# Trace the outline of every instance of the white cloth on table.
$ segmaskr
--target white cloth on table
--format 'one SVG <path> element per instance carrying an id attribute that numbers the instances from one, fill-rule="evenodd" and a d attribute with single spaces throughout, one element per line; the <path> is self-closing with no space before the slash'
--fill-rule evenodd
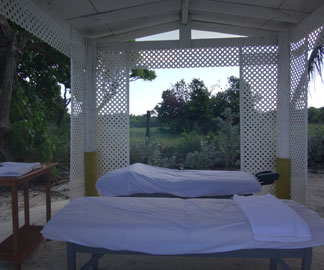
<path id="1" fill-rule="evenodd" d="M 139 163 L 136 163 L 129 166 L 111 171 L 100 177 L 96 184 L 97 191 L 103 196 L 126 196 L 138 193 L 152 194 L 157 193 L 171 194 L 176 196 L 185 197 L 220 196 L 238 194 L 256 193 L 261 191 L 261 186 L 256 177 L 252 174 L 240 171 L 226 171 L 204 170 L 182 170 L 163 168 L 148 165 Z"/>
<path id="2" fill-rule="evenodd" d="M 160 198 L 108 197 L 97 198 L 93 197 L 86 197 L 72 201 L 54 216 L 45 226 L 42 231 L 43 236 L 49 239 L 74 243 L 91 247 L 104 248 L 117 251 L 124 250 L 162 255 L 183 254 L 203 254 L 244 249 L 265 248 L 292 249 L 324 245 L 324 220 L 312 211 L 293 201 L 285 201 L 283 202 L 296 211 L 309 225 L 312 235 L 312 239 L 302 242 L 255 241 L 249 222 L 233 200 L 223 199 L 194 199 Z"/>
<path id="3" fill-rule="evenodd" d="M 295 211 L 282 201 L 271 195 L 267 194 L 262 196 L 234 196 L 234 201 L 242 211 L 247 218 L 253 231 L 254 239 L 258 240 L 267 241 L 292 242 L 303 242 L 311 239 L 311 233 L 307 224 Z"/>
<path id="4" fill-rule="evenodd" d="M 18 177 L 28 173 L 36 169 L 41 168 L 41 164 L 38 162 L 32 163 L 12 162 L 4 162 L 0 163 L 0 176 L 4 177 L 8 176 L 9 177 Z"/>

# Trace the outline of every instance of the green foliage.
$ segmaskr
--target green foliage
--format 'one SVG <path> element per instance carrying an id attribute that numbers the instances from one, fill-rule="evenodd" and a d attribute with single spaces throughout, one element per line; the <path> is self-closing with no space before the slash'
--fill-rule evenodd
<path id="1" fill-rule="evenodd" d="M 219 152 L 218 152 L 214 142 L 210 142 L 207 140 L 201 140 L 200 145 L 200 149 L 193 152 L 189 152 L 186 156 L 185 162 L 184 163 L 184 167 L 187 169 L 210 169 L 215 168 L 215 167 L 219 162 Z"/>
<path id="2" fill-rule="evenodd" d="M 217 93 L 215 96 L 212 96 L 202 81 L 198 79 L 193 79 L 190 84 L 186 84 L 184 80 L 179 81 L 169 89 L 164 91 L 162 94 L 162 102 L 158 104 L 155 108 L 158 114 L 158 118 L 163 126 L 167 127 L 170 132 L 177 134 L 184 132 L 189 133 L 192 131 L 196 131 L 203 134 L 207 134 L 210 132 L 217 133 L 221 126 L 222 120 L 225 120 L 222 114 L 226 108 L 231 108 L 233 115 L 233 121 L 234 125 L 239 124 L 239 79 L 232 76 L 229 79 L 229 87 L 226 91 Z"/>
<path id="3" fill-rule="evenodd" d="M 225 118 L 220 134 L 219 140 L 220 148 L 220 152 L 225 168 L 229 168 L 236 167 L 239 165 L 239 153 L 240 155 L 239 146 L 239 132 L 238 125 L 233 125 L 233 116 L 230 108 L 226 108 L 223 114 Z"/>
<path id="4" fill-rule="evenodd" d="M 11 107 L 11 116 L 14 120 L 12 126 L 13 130 L 9 139 L 9 143 L 13 151 L 15 160 L 20 161 L 28 160 L 31 161 L 36 160 L 47 161 L 51 161 L 53 156 L 52 155 L 54 148 L 52 141 L 48 138 L 47 123 L 45 113 L 42 109 L 43 107 L 41 103 L 36 103 L 34 109 L 28 106 L 29 102 L 28 98 L 24 96 L 24 92 L 21 87 L 15 86 L 13 92 L 15 101 Z"/>
<path id="5" fill-rule="evenodd" d="M 64 85 L 66 91 L 70 91 L 70 59 L 45 43 L 14 24 L 11 24 L 12 29 L 17 32 L 17 38 L 19 42 L 26 41 L 27 43 L 18 60 L 17 69 L 16 80 L 12 88 L 12 96 L 9 117 L 12 129 L 9 139 L 9 143 L 14 159 L 18 161 L 40 161 L 44 162 L 69 160 L 69 153 L 65 150 L 69 148 L 69 115 L 66 108 L 70 101 L 67 97 L 61 98 L 59 83 Z"/>
<path id="6" fill-rule="evenodd" d="M 70 161 L 70 116 L 69 114 L 65 114 L 64 118 L 58 126 L 56 123 L 49 123 L 48 128 L 48 136 L 50 140 L 54 146 L 53 153 L 53 161 L 59 162 L 60 164 L 64 164 L 69 165 Z"/>
<path id="7" fill-rule="evenodd" d="M 207 135 L 198 134 L 197 132 L 183 133 L 179 136 L 174 136 L 174 134 L 164 133 L 159 129 L 155 128 L 152 129 L 152 138 L 149 144 L 145 143 L 145 128 L 131 128 L 131 150 L 130 154 L 131 158 L 131 163 L 139 162 L 157 166 L 173 168 L 192 169 L 206 169 L 225 168 L 225 162 L 221 146 L 221 136 L 214 136 L 211 132 Z M 239 155 L 234 163 L 233 167 L 239 168 Z M 235 153 L 239 153 L 239 149 L 236 149 Z M 235 145 L 240 146 L 237 141 Z"/>
<path id="8" fill-rule="evenodd" d="M 311 107 L 309 108 L 308 109 L 308 122 L 311 124 L 324 124 L 324 107 L 318 108 Z"/>
<path id="9" fill-rule="evenodd" d="M 309 133 L 308 140 L 308 164 L 310 168 L 317 169 L 323 167 L 324 161 L 324 125 L 320 126 L 322 127 L 314 127 L 312 131 Z"/>
<path id="10" fill-rule="evenodd" d="M 219 117 L 223 120 L 225 120 L 224 112 L 226 108 L 230 108 L 231 110 L 234 125 L 238 125 L 240 121 L 239 118 L 239 106 L 240 102 L 239 95 L 239 78 L 237 78 L 233 76 L 232 76 L 228 78 L 229 86 L 230 86 L 227 90 L 219 92 L 214 96 L 211 99 L 211 107 L 212 105 L 214 115 Z"/>
<path id="11" fill-rule="evenodd" d="M 140 79 L 144 80 L 145 81 L 151 81 L 155 79 L 156 78 L 156 74 L 155 71 L 146 69 L 142 69 L 138 68 L 139 69 L 132 69 L 131 72 L 130 76 L 130 80 L 133 81 Z"/>
<path id="12" fill-rule="evenodd" d="M 130 160 L 130 164 L 136 163 L 138 162 L 155 166 L 164 167 L 175 168 L 176 166 L 176 157 L 174 156 L 168 157 L 163 155 L 163 147 L 158 141 L 154 141 L 148 144 L 142 143 L 131 145 Z"/>

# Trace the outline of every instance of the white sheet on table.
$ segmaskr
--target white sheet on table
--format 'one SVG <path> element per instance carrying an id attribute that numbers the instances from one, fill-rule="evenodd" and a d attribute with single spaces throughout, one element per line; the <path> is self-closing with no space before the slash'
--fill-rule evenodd
<path id="1" fill-rule="evenodd" d="M 257 179 L 254 175 L 245 172 L 237 171 L 222 171 L 200 170 L 181 170 L 161 168 L 138 163 L 119 169 L 111 171 L 100 177 L 96 184 L 97 191 L 103 196 L 125 196 L 140 193 L 145 193 L 149 194 L 156 193 L 166 193 L 182 197 L 218 196 L 237 194 L 255 193 L 261 191 L 261 186 Z"/>
<path id="2" fill-rule="evenodd" d="M 99 247 L 114 250 L 124 250 L 142 252 L 153 254 L 196 254 L 211 253 L 243 249 L 260 248 L 300 248 L 324 245 L 324 220 L 315 213 L 292 201 L 285 202 L 297 212 L 309 225 L 312 235 L 312 239 L 308 241 L 286 243 L 255 240 L 248 221 L 234 201 L 230 200 L 200 199 L 191 199 L 187 200 L 164 198 L 125 198 L 111 197 L 93 198 L 89 197 L 74 200 L 52 218 L 42 231 L 43 236 L 48 239 L 71 242 L 92 247 Z"/>
<path id="3" fill-rule="evenodd" d="M 311 239 L 311 233 L 307 224 L 295 211 L 282 201 L 269 194 L 261 196 L 234 196 L 234 200 L 238 206 L 246 216 L 252 228 L 254 239 L 258 240 L 267 241 L 294 242 L 303 242 Z"/>

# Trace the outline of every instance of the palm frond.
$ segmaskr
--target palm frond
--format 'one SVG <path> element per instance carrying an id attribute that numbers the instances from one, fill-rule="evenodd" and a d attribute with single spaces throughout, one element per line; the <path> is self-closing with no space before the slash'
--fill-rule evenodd
<path id="1" fill-rule="evenodd" d="M 317 74 L 319 74 L 322 80 L 323 80 L 322 74 L 324 65 L 324 44 L 322 44 L 313 49 L 313 50 L 308 60 L 308 80 L 311 80 Z"/>

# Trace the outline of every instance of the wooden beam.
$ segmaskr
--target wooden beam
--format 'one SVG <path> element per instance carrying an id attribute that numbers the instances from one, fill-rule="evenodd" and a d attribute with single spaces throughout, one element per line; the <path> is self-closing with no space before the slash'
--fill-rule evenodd
<path id="1" fill-rule="evenodd" d="M 233 38 L 211 39 L 202 39 L 192 40 L 191 48 L 199 48 L 222 47 L 232 47 L 251 46 L 278 45 L 278 36 L 273 36 L 271 37 L 251 37 Z M 149 50 L 170 49 L 174 49 L 181 48 L 179 40 L 172 40 L 170 41 L 151 41 L 129 42 L 101 42 L 98 46 L 98 51 L 113 50 Z M 269 56 L 276 54 L 272 52 L 268 52 Z"/>
<path id="2" fill-rule="evenodd" d="M 133 31 L 116 34 L 104 36 L 100 37 L 102 38 L 97 39 L 98 43 L 102 43 L 120 41 L 125 41 L 134 40 L 134 39 L 152 35 L 175 30 L 179 29 L 180 24 L 177 22 L 169 22 L 171 23 L 167 23 L 144 28 Z"/>
<path id="3" fill-rule="evenodd" d="M 200 11 L 220 13 L 230 15 L 264 19 L 265 20 L 269 20 L 285 22 L 294 23 L 299 23 L 309 15 L 309 13 L 303 12 L 299 12 L 287 10 L 282 10 L 274 8 L 263 7 L 259 6 L 243 4 L 227 3 L 215 1 L 205 0 L 201 0 L 199 1 L 195 1 L 190 4 L 191 9 L 195 11 Z"/>
<path id="4" fill-rule="evenodd" d="M 141 19 L 156 16 L 178 10 L 179 8 L 179 1 L 166 0 L 164 1 L 155 3 L 128 8 L 120 10 L 106 12 L 98 14 L 79 17 L 80 18 L 75 18 L 68 20 L 73 26 L 80 28 L 98 24 L 104 24 L 115 23 L 128 20 Z"/>
<path id="5" fill-rule="evenodd" d="M 274 31 L 262 30 L 255 28 L 249 27 L 235 26 L 227 24 L 215 23 L 192 21 L 192 29 L 196 30 L 205 31 L 210 31 L 229 34 L 242 35 L 240 36 L 260 37 L 273 36 L 278 34 L 278 32 Z"/>
<path id="6" fill-rule="evenodd" d="M 40 8 L 41 8 L 44 13 L 50 17 L 67 33 L 72 34 L 74 39 L 81 44 L 85 44 L 85 40 L 83 36 L 77 31 L 69 25 L 64 18 L 51 8 L 50 4 L 46 1 L 40 0 L 31 0 Z"/>
<path id="7" fill-rule="evenodd" d="M 166 15 L 164 16 L 160 16 L 153 18 L 149 20 L 143 20 L 139 23 L 136 24 L 132 23 L 128 23 L 126 22 L 121 25 L 117 24 L 118 25 L 111 25 L 110 31 L 106 32 L 104 28 L 103 31 L 100 31 L 92 32 L 93 26 L 87 33 L 85 30 L 84 34 L 88 36 L 91 36 L 91 38 L 99 38 L 108 36 L 112 35 L 116 35 L 126 33 L 128 33 L 160 25 L 170 23 L 177 22 L 179 21 L 179 17 L 175 15 Z"/>
<path id="8" fill-rule="evenodd" d="M 296 24 L 282 22 L 276 21 L 269 21 L 258 18 L 250 18 L 230 15 L 218 14 L 214 14 L 207 12 L 202 12 L 200 13 L 193 13 L 191 16 L 192 21 L 195 21 L 220 24 L 230 25 L 243 27 L 252 28 L 263 30 L 277 31 L 278 32 L 284 31 L 288 31 L 294 28 Z"/>
<path id="9" fill-rule="evenodd" d="M 189 6 L 189 0 L 182 0 L 181 10 L 182 12 L 182 24 L 186 25 L 188 22 Z"/>

